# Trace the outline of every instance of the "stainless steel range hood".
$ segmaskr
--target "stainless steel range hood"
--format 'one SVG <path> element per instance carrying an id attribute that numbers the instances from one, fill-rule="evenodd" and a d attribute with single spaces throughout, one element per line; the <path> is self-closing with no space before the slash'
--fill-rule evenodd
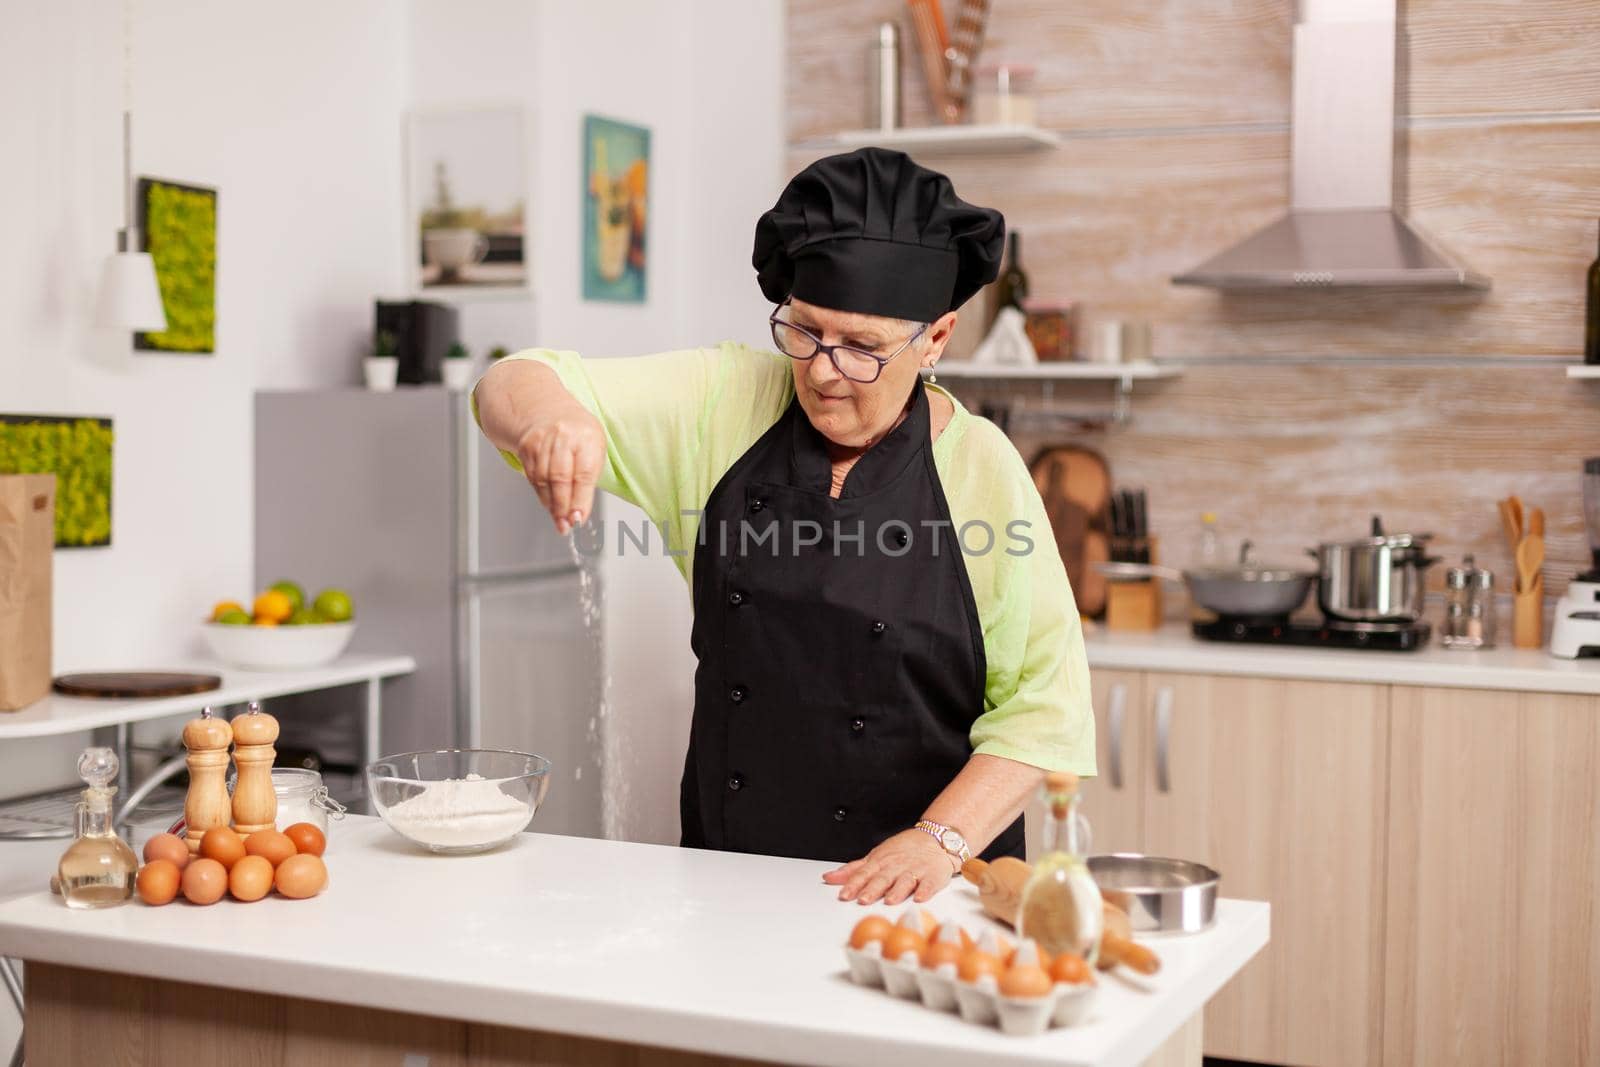
<path id="1" fill-rule="evenodd" d="M 1176 284 L 1224 288 L 1364 287 L 1381 286 L 1489 288 L 1489 278 L 1463 268 L 1417 232 L 1395 208 L 1403 199 L 1403 160 L 1396 164 L 1401 140 L 1395 124 L 1395 80 L 1397 37 L 1394 0 L 1300 0 L 1300 17 L 1293 34 L 1293 113 L 1291 133 L 1291 201 L 1289 213 L 1237 245 L 1172 280 Z"/>

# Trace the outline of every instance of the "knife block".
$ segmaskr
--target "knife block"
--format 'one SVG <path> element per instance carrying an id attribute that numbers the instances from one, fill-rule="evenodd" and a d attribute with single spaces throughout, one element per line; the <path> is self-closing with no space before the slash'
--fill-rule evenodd
<path id="1" fill-rule="evenodd" d="M 1164 616 L 1163 596 L 1160 579 L 1151 578 L 1138 580 L 1112 580 L 1107 583 L 1105 620 L 1108 630 L 1129 631 L 1151 631 L 1161 628 Z M 1158 563 L 1157 540 L 1151 537 L 1148 541 L 1151 563 Z"/>

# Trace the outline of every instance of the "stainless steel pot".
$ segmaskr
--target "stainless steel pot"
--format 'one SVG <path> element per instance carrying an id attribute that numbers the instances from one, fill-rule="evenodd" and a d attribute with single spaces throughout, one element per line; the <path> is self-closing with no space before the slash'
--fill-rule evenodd
<path id="1" fill-rule="evenodd" d="M 1386 534 L 1379 517 L 1373 516 L 1371 536 L 1359 540 L 1324 543 L 1309 551 L 1319 562 L 1318 604 L 1325 615 L 1336 620 L 1365 623 L 1408 623 L 1418 621 L 1423 615 L 1426 569 L 1440 560 L 1426 553 L 1432 534 Z"/>
<path id="2" fill-rule="evenodd" d="M 1317 574 L 1309 569 L 1257 565 L 1248 561 L 1252 543 L 1245 541 L 1241 547 L 1239 566 L 1212 567 L 1181 571 L 1156 565 L 1114 562 L 1096 564 L 1097 568 L 1112 578 L 1159 578 L 1184 582 L 1195 604 L 1218 615 L 1233 618 L 1286 618 L 1303 603 Z"/>
<path id="3" fill-rule="evenodd" d="M 1205 929 L 1213 920 L 1220 876 L 1216 870 L 1196 862 L 1129 853 L 1089 856 L 1087 865 L 1103 896 L 1128 914 L 1133 930 L 1139 932 L 1193 933 Z"/>

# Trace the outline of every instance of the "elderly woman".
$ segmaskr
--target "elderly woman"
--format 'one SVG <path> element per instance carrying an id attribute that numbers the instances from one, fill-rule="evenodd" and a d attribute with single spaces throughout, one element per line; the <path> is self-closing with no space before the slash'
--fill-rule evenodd
<path id="1" fill-rule="evenodd" d="M 963 302 L 996 276 L 1005 225 L 999 213 L 959 200 L 948 179 L 895 152 L 871 148 L 818 161 L 796 176 L 756 226 L 754 264 L 763 293 L 777 305 L 770 321 L 776 354 L 734 344 L 634 358 L 583 361 L 574 352 L 530 351 L 502 361 L 485 375 L 473 395 L 483 433 L 523 472 L 563 534 L 587 518 L 596 486 L 635 503 L 668 534 L 694 598 L 695 706 L 680 796 L 683 845 L 842 862 L 823 877 L 848 901 L 925 900 L 947 884 L 969 855 L 1022 855 L 1022 810 L 1046 769 L 1093 773 L 1095 736 L 1077 609 L 1036 488 L 1004 434 L 931 383 Z"/>

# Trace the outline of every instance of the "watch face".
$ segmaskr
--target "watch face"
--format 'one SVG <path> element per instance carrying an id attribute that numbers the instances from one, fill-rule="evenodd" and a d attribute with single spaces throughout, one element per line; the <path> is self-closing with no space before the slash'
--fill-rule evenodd
<path id="1" fill-rule="evenodd" d="M 940 837 L 941 843 L 946 850 L 951 851 L 958 851 L 962 847 L 964 843 L 960 835 L 955 830 L 946 830 Z"/>

